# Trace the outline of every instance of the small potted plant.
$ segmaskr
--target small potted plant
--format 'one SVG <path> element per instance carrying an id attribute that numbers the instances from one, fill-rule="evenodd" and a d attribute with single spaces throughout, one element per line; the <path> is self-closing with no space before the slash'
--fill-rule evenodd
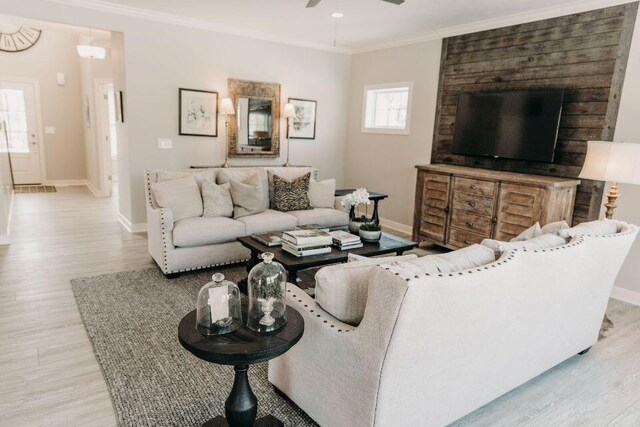
<path id="1" fill-rule="evenodd" d="M 360 225 L 359 234 L 362 240 L 366 242 L 376 242 L 380 240 L 381 236 L 381 226 L 377 222 L 373 221 L 366 221 Z"/>
<path id="2" fill-rule="evenodd" d="M 354 234 L 358 234 L 361 224 L 368 220 L 366 216 L 364 215 L 357 217 L 355 213 L 357 206 L 362 204 L 367 205 L 371 203 L 368 192 L 364 187 L 346 195 L 341 202 L 341 206 L 350 208 L 349 215 L 349 231 Z"/>

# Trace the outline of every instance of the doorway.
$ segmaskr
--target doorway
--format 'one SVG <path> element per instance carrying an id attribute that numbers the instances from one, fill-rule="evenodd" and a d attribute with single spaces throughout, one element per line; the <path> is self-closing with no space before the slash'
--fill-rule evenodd
<path id="1" fill-rule="evenodd" d="M 100 155 L 101 184 L 103 196 L 111 196 L 112 190 L 117 183 L 117 144 L 115 100 L 115 96 L 113 83 L 109 80 L 105 79 L 96 79 L 95 83 L 96 103 L 98 115 L 98 132 Z"/>
<path id="2" fill-rule="evenodd" d="M 39 134 L 37 98 L 37 84 L 34 82 L 1 80 L 0 85 L 0 120 L 5 122 L 10 157 L 15 185 L 30 184 L 42 184 L 43 168 L 41 139 Z"/>

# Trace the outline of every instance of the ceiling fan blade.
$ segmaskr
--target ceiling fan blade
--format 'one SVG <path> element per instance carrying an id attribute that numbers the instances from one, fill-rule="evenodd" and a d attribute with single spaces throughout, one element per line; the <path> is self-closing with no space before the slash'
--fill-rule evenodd
<path id="1" fill-rule="evenodd" d="M 321 0 L 309 0 L 306 7 L 307 8 L 315 7 Z M 405 0 L 401 0 L 403 1 Z"/>
<path id="2" fill-rule="evenodd" d="M 384 1 L 398 5 L 401 5 L 406 0 L 382 0 Z"/>

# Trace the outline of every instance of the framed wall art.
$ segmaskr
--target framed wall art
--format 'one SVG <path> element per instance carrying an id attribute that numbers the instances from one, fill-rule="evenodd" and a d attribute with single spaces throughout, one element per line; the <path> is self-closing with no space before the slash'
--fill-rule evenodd
<path id="1" fill-rule="evenodd" d="M 218 92 L 179 88 L 179 135 L 217 137 Z"/>
<path id="2" fill-rule="evenodd" d="M 295 116 L 293 116 L 289 132 L 289 137 L 293 139 L 315 139 L 316 127 L 316 123 L 317 101 L 311 100 L 293 98 L 289 98 L 289 102 L 295 106 Z"/>

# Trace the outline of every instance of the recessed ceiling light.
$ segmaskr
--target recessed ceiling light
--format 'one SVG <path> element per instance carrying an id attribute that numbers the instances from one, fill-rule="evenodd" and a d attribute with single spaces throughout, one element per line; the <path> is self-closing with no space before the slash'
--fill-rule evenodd
<path id="1" fill-rule="evenodd" d="M 330 15 L 334 18 L 343 18 L 344 16 L 344 14 L 340 12 L 335 12 Z"/>

